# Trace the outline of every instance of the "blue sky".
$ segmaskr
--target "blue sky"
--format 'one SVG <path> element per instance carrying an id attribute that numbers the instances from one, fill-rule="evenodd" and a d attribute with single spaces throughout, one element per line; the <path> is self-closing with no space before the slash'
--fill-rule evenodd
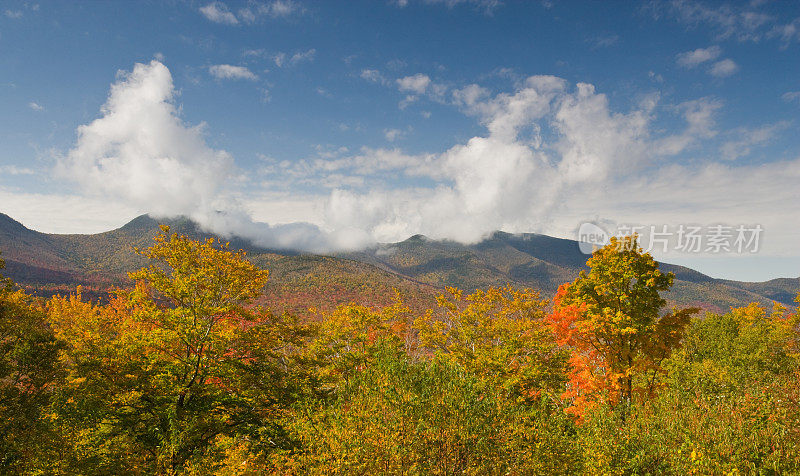
<path id="1" fill-rule="evenodd" d="M 590 220 L 611 231 L 630 225 L 676 229 L 682 225 L 763 228 L 757 253 L 676 252 L 655 253 L 664 260 L 686 264 L 716 276 L 753 280 L 800 275 L 800 186 L 800 5 L 792 2 L 601 2 L 421 1 L 250 1 L 234 2 L 2 2 L 0 16 L 0 210 L 41 231 L 89 233 L 115 228 L 140 213 L 189 215 L 214 231 L 245 235 L 265 245 L 328 251 L 403 239 L 415 233 L 473 243 L 495 229 L 575 238 L 579 225 Z"/>

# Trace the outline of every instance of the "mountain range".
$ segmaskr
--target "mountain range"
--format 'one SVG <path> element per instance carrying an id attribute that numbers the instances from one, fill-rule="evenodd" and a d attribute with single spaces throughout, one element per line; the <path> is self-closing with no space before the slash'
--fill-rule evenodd
<path id="1" fill-rule="evenodd" d="M 235 249 L 243 249 L 255 264 L 270 271 L 270 279 L 263 301 L 276 311 L 302 312 L 311 307 L 324 310 L 349 302 L 373 306 L 388 305 L 397 290 L 412 310 L 434 306 L 435 298 L 447 285 L 469 291 L 494 285 L 510 284 L 538 289 L 544 297 L 550 298 L 561 283 L 573 280 L 585 266 L 587 256 L 580 252 L 577 242 L 538 234 L 514 234 L 495 232 L 479 243 L 470 245 L 429 239 L 419 234 L 401 242 L 380 244 L 358 252 L 336 253 L 327 256 L 258 247 L 246 240 L 234 237 L 224 238 Z M 76 285 L 82 285 L 84 296 L 103 298 L 111 288 L 128 286 L 127 273 L 146 264 L 145 260 L 133 251 L 134 247 L 144 248 L 151 243 L 160 223 L 169 225 L 173 231 L 197 238 L 211 237 L 188 218 L 156 220 L 147 215 L 140 216 L 118 229 L 98 234 L 46 234 L 29 229 L 10 217 L 0 213 L 0 255 L 6 262 L 5 274 L 21 286 L 38 295 L 73 292 Z M 660 269 L 675 273 L 675 284 L 666 297 L 670 305 L 700 307 L 708 310 L 721 311 L 755 302 L 770 306 L 774 301 L 791 308 L 800 289 L 800 278 L 783 278 L 762 282 L 744 282 L 716 279 L 686 267 L 662 263 Z"/>

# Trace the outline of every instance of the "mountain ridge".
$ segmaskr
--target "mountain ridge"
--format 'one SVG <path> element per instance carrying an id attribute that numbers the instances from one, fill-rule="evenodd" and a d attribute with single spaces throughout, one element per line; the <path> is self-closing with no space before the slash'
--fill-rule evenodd
<path id="1" fill-rule="evenodd" d="M 361 299 L 359 292 L 374 296 L 365 300 L 375 304 L 383 301 L 370 286 L 377 287 L 389 295 L 392 288 L 400 288 L 425 302 L 432 302 L 433 296 L 448 285 L 467 290 L 507 284 L 536 288 L 549 299 L 560 284 L 574 279 L 585 266 L 587 256 L 580 252 L 576 241 L 532 233 L 512 234 L 496 230 L 480 242 L 468 245 L 416 235 L 400 242 L 376 244 L 364 250 L 323 255 L 263 248 L 239 237 L 221 238 L 235 249 L 244 249 L 253 262 L 270 270 L 273 295 L 296 301 L 285 309 L 302 308 L 299 296 L 307 296 L 311 301 L 335 294 L 335 304 Z M 156 219 L 148 215 L 140 215 L 119 228 L 96 234 L 48 234 L 29 229 L 7 215 L 0 213 L 0 250 L 7 265 L 5 274 L 23 286 L 43 294 L 69 291 L 70 286 L 81 285 L 100 290 L 127 284 L 127 272 L 145 265 L 145 260 L 133 252 L 133 247 L 146 247 L 157 232 L 160 222 L 169 225 L 173 231 L 197 238 L 214 237 L 188 218 Z M 768 304 L 774 302 L 793 307 L 795 297 L 800 290 L 800 278 L 779 278 L 762 282 L 743 282 L 713 278 L 693 269 L 667 263 L 660 263 L 661 270 L 675 273 L 675 285 L 667 297 L 669 303 L 675 305 L 695 305 L 716 311 L 753 302 Z M 315 306 L 328 303 L 310 302 Z"/>

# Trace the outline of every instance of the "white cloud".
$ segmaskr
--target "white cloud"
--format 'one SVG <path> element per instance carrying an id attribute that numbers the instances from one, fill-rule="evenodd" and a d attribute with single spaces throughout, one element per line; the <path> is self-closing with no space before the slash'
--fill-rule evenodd
<path id="1" fill-rule="evenodd" d="M 214 22 L 229 25 L 238 25 L 240 22 L 248 24 L 252 24 L 265 17 L 274 19 L 279 18 L 286 18 L 298 14 L 302 14 L 305 10 L 297 3 L 291 0 L 275 0 L 268 2 L 262 3 L 255 1 L 249 2 L 247 6 L 238 10 L 238 16 L 231 11 L 225 3 L 218 1 L 213 2 L 199 9 L 202 14 L 208 19 Z"/>
<path id="2" fill-rule="evenodd" d="M 384 129 L 384 135 L 387 141 L 392 142 L 393 142 L 404 135 L 406 133 L 402 130 L 398 129 Z"/>
<path id="3" fill-rule="evenodd" d="M 794 41 L 800 41 L 800 16 L 787 24 L 781 25 L 777 25 L 769 32 L 769 36 L 773 37 L 777 37 L 781 39 L 784 48 L 788 47 L 788 45 Z"/>
<path id="4" fill-rule="evenodd" d="M 712 67 L 709 72 L 713 76 L 722 78 L 723 77 L 727 77 L 737 72 L 739 68 L 737 64 L 733 60 L 725 59 L 715 63 Z"/>
<path id="5" fill-rule="evenodd" d="M 737 64 L 732 59 L 724 59 L 717 61 L 722 52 L 719 46 L 715 45 L 707 48 L 702 48 L 678 54 L 676 60 L 678 65 L 688 69 L 694 68 L 702 64 L 715 61 L 708 70 L 708 73 L 716 77 L 726 77 L 735 73 L 739 69 Z"/>
<path id="6" fill-rule="evenodd" d="M 745 139 L 720 150 L 722 162 L 711 159 L 686 162 L 670 159 L 719 134 L 713 117 L 723 104 L 712 98 L 701 98 L 664 109 L 678 114 L 686 123 L 684 130 L 673 134 L 658 133 L 654 125 L 657 97 L 650 97 L 628 112 L 614 112 L 607 97 L 585 83 L 571 88 L 565 80 L 544 75 L 528 78 L 516 91 L 491 96 L 477 86 L 454 93 L 465 112 L 476 115 L 488 131 L 437 154 L 408 155 L 398 149 L 363 149 L 358 155 L 341 155 L 287 164 L 276 174 L 282 180 L 331 190 L 329 197 L 307 196 L 308 202 L 326 211 L 309 218 L 328 231 L 358 230 L 373 241 L 397 241 L 416 233 L 473 243 L 497 228 L 512 232 L 539 232 L 572 238 L 579 222 L 599 216 L 615 223 L 679 224 L 689 221 L 707 223 L 761 223 L 773 230 L 771 236 L 791 237 L 775 241 L 770 252 L 781 253 L 792 249 L 791 240 L 799 238 L 789 224 L 800 218 L 800 210 L 787 219 L 785 212 L 769 212 L 780 203 L 794 203 L 800 196 L 796 183 L 800 174 L 800 160 L 753 166 L 730 166 L 731 155 L 744 155 L 745 149 L 767 143 L 781 125 L 731 132 Z M 433 186 L 410 185 L 396 177 L 426 177 Z M 781 190 L 777 194 L 768 181 L 779 176 Z M 337 184 L 331 177 L 364 178 Z"/>
<path id="7" fill-rule="evenodd" d="M 254 23 L 257 19 L 255 13 L 249 8 L 243 8 L 238 11 L 238 17 L 242 22 L 250 24 Z"/>
<path id="8" fill-rule="evenodd" d="M 382 74 L 378 70 L 372 69 L 362 69 L 360 75 L 361 78 L 371 82 L 382 83 L 386 81 Z"/>
<path id="9" fill-rule="evenodd" d="M 219 65 L 213 65 L 209 67 L 210 74 L 219 80 L 226 79 L 238 79 L 257 80 L 259 77 L 247 68 L 242 66 L 237 66 L 225 64 L 221 64 Z"/>
<path id="10" fill-rule="evenodd" d="M 398 104 L 399 109 L 403 110 L 418 100 L 420 95 L 427 93 L 430 97 L 440 101 L 442 100 L 447 90 L 446 86 L 432 83 L 431 79 L 425 74 L 418 73 L 413 75 L 400 78 L 395 81 L 399 91 L 409 93 Z"/>
<path id="11" fill-rule="evenodd" d="M 314 60 L 317 51 L 313 48 L 308 50 L 297 52 L 290 56 L 285 53 L 281 52 L 274 55 L 273 60 L 278 67 L 293 66 L 303 62 L 310 62 Z"/>
<path id="12" fill-rule="evenodd" d="M 4 13 L 6 17 L 13 19 L 18 19 L 22 17 L 24 13 L 20 10 L 16 10 L 6 9 Z"/>
<path id="13" fill-rule="evenodd" d="M 235 15 L 230 11 L 225 3 L 217 1 L 202 7 L 199 10 L 207 19 L 213 22 L 230 25 L 237 25 L 239 22 Z"/>
<path id="14" fill-rule="evenodd" d="M 593 49 L 606 48 L 617 44 L 619 40 L 619 36 L 615 34 L 609 35 L 604 35 L 592 37 L 587 39 L 586 41 L 591 44 Z"/>
<path id="15" fill-rule="evenodd" d="M 88 193 L 96 194 L 89 200 L 113 202 L 128 210 L 139 210 L 158 216 L 185 215 L 195 220 L 206 230 L 225 236 L 233 234 L 253 240 L 256 244 L 267 247 L 296 248 L 319 252 L 364 245 L 363 232 L 326 232 L 311 224 L 305 223 L 274 225 L 253 222 L 244 202 L 233 185 L 239 180 L 233 159 L 226 151 L 212 149 L 207 145 L 203 136 L 204 125 L 190 126 L 183 122 L 173 101 L 175 93 L 172 77 L 166 66 L 155 60 L 147 64 L 136 64 L 132 72 L 120 72 L 118 81 L 112 85 L 108 99 L 101 109 L 102 117 L 78 128 L 77 144 L 64 156 L 58 159 L 56 174 L 76 181 Z"/>
<path id="16" fill-rule="evenodd" d="M 792 92 L 787 92 L 785 93 L 781 96 L 784 102 L 800 102 L 800 91 L 790 91 Z"/>
<path id="17" fill-rule="evenodd" d="M 416 94 L 424 94 L 431 82 L 430 78 L 426 75 L 419 73 L 416 74 L 397 79 L 396 82 L 400 91 L 408 92 L 412 92 Z"/>
<path id="18" fill-rule="evenodd" d="M 473 107 L 480 101 L 489 95 L 489 91 L 487 89 L 475 84 L 471 84 L 460 89 L 454 90 L 452 93 L 455 104 L 461 106 L 465 106 L 469 108 Z"/>
<path id="19" fill-rule="evenodd" d="M 219 190 L 233 172 L 233 159 L 226 151 L 208 148 L 203 137 L 203 125 L 189 126 L 182 121 L 172 100 L 175 92 L 170 71 L 161 63 L 154 60 L 147 64 L 136 64 L 132 72 L 121 72 L 119 80 L 112 85 L 108 99 L 101 109 L 102 117 L 78 128 L 78 138 L 74 148 L 64 157 L 59 160 L 57 172 L 74 180 L 90 191 L 118 198 L 132 205 L 160 215 L 194 214 L 205 209 L 213 209 Z"/>
<path id="20" fill-rule="evenodd" d="M 589 84 L 574 85 L 554 76 L 532 76 L 512 90 L 494 95 L 476 84 L 453 93 L 455 104 L 486 127 L 485 133 L 457 143 L 439 153 L 409 154 L 398 148 L 382 149 L 364 148 L 354 153 L 345 149 L 321 148 L 318 156 L 296 161 L 268 161 L 258 178 L 264 191 L 236 191 L 233 159 L 225 152 L 207 146 L 199 128 L 183 124 L 172 101 L 173 87 L 168 69 L 156 61 L 138 66 L 113 85 L 101 118 L 79 129 L 77 145 L 60 161 L 60 170 L 84 186 L 138 210 L 190 215 L 212 231 L 248 237 L 265 246 L 297 248 L 315 251 L 358 247 L 376 241 L 397 241 L 416 233 L 475 243 L 491 231 L 536 232 L 571 238 L 579 222 L 598 217 L 610 223 L 678 224 L 683 223 L 760 223 L 771 233 L 769 253 L 792 253 L 799 237 L 794 225 L 800 218 L 800 210 L 786 210 L 785 204 L 800 201 L 800 159 L 751 165 L 725 160 L 744 155 L 746 149 L 768 143 L 776 131 L 764 128 L 719 133 L 713 116 L 723 105 L 711 97 L 658 108 L 656 96 L 647 97 L 628 111 L 615 110 L 608 97 Z M 704 153 L 695 158 L 687 154 L 713 136 L 738 140 L 737 133 L 743 138 L 740 143 L 722 147 L 717 158 Z M 659 111 L 676 115 L 686 123 L 683 131 L 668 134 L 653 124 Z M 250 216 L 271 220 L 273 224 L 253 223 Z M 274 225 L 291 220 L 304 223 Z"/>
<path id="21" fill-rule="evenodd" d="M 443 5 L 448 8 L 452 8 L 464 4 L 473 6 L 487 15 L 491 15 L 494 11 L 504 3 L 499 0 L 422 0 L 422 3 L 430 5 Z M 409 5 L 409 0 L 395 0 L 391 2 L 400 8 L 404 8 Z"/>
<path id="22" fill-rule="evenodd" d="M 774 124 L 768 125 L 757 128 L 739 128 L 732 131 L 731 134 L 735 138 L 724 143 L 720 148 L 723 158 L 729 160 L 734 160 L 740 157 L 749 155 L 754 147 L 766 144 L 777 135 L 777 133 L 787 128 L 789 124 L 786 121 Z"/>
<path id="23" fill-rule="evenodd" d="M 415 102 L 419 99 L 418 96 L 412 95 L 406 95 L 405 98 L 398 103 L 398 108 L 402 110 L 406 109 L 407 107 Z"/>
<path id="24" fill-rule="evenodd" d="M 0 165 L 0 175 L 10 175 L 14 176 L 17 175 L 32 175 L 36 173 L 35 171 L 29 168 L 24 167 L 20 167 L 13 165 Z"/>
<path id="25" fill-rule="evenodd" d="M 36 102 L 32 101 L 31 100 L 28 105 L 30 109 L 31 109 L 38 112 L 39 111 L 43 111 L 44 109 L 45 108 Z"/>
<path id="26" fill-rule="evenodd" d="M 389 79 L 377 69 L 361 69 L 360 76 L 362 79 L 388 87 L 395 87 L 402 93 L 406 93 L 404 98 L 398 102 L 399 109 L 404 110 L 410 105 L 425 97 L 435 102 L 442 104 L 448 104 L 448 98 L 449 86 L 445 84 L 434 82 L 428 75 L 421 73 L 402 77 L 392 80 Z M 469 94 L 468 87 L 454 93 L 454 96 L 458 96 L 457 100 L 469 99 L 467 97 L 461 98 L 464 94 Z"/>
<path id="27" fill-rule="evenodd" d="M 709 26 L 716 34 L 719 39 L 735 38 L 740 41 L 759 41 L 766 33 L 765 29 L 776 20 L 771 15 L 760 12 L 746 4 L 738 5 L 723 4 L 711 6 L 701 1 L 679 0 L 672 0 L 669 5 L 672 12 L 677 16 L 679 20 L 691 26 L 696 27 L 703 25 Z"/>
<path id="28" fill-rule="evenodd" d="M 265 3 L 258 6 L 258 12 L 273 18 L 286 17 L 303 12 L 303 8 L 296 2 L 289 0 L 277 0 Z"/>
<path id="29" fill-rule="evenodd" d="M 688 68 L 692 68 L 698 65 L 708 61 L 714 60 L 720 56 L 721 52 L 721 48 L 715 45 L 708 48 L 699 48 L 695 50 L 677 54 L 677 63 L 681 66 Z"/>
<path id="30" fill-rule="evenodd" d="M 682 111 L 687 124 L 687 134 L 693 136 L 705 138 L 709 138 L 714 137 L 717 133 L 714 129 L 715 122 L 714 115 L 722 106 L 721 101 L 710 98 L 701 98 L 701 99 L 686 101 L 678 105 L 678 109 Z"/>
<path id="31" fill-rule="evenodd" d="M 781 47 L 786 49 L 792 42 L 800 41 L 800 18 L 795 18 L 787 23 L 788 17 L 774 15 L 767 9 L 761 8 L 768 2 L 752 1 L 748 2 L 714 3 L 695 0 L 670 0 L 672 1 L 651 2 L 647 8 L 651 10 L 657 19 L 665 12 L 669 15 L 676 17 L 679 21 L 691 27 L 709 29 L 718 40 L 734 39 L 743 42 L 758 42 L 764 39 L 779 39 L 782 43 Z"/>

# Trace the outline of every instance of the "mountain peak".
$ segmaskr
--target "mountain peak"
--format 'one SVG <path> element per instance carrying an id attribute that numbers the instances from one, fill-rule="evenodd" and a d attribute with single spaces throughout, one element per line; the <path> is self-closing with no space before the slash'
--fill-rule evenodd
<path id="1" fill-rule="evenodd" d="M 422 234 L 416 234 L 401 242 L 402 243 L 422 243 L 431 241 L 428 237 Z"/>
<path id="2" fill-rule="evenodd" d="M 120 229 L 126 231 L 130 231 L 146 229 L 150 229 L 158 225 L 158 222 L 148 214 L 143 214 L 133 219 L 121 227 Z"/>
<path id="3" fill-rule="evenodd" d="M 0 213 L 0 232 L 9 234 L 14 233 L 30 232 L 31 230 L 26 227 L 21 223 L 15 220 L 9 216 L 3 213 Z"/>

